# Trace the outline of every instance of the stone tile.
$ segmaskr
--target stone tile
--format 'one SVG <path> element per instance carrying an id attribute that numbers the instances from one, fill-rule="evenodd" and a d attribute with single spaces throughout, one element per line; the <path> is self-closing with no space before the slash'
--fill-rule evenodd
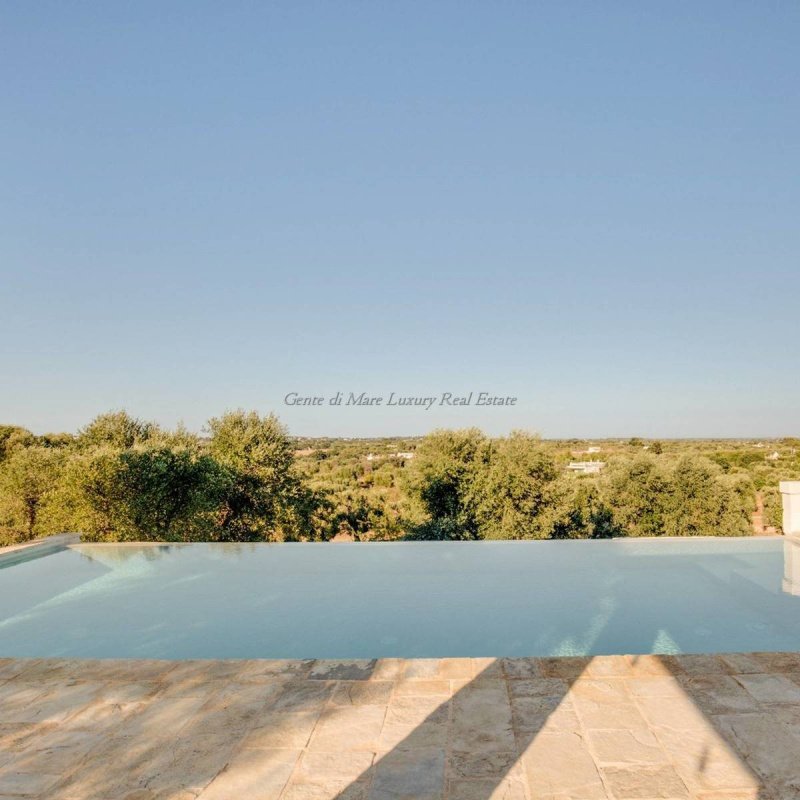
<path id="1" fill-rule="evenodd" d="M 401 800 L 414 798 L 414 800 L 437 800 L 442 797 L 444 792 L 445 752 L 443 748 L 429 748 L 398 751 L 392 751 L 378 759 L 374 768 L 374 777 L 368 797 L 372 800 Z"/>
<path id="2" fill-rule="evenodd" d="M 448 774 L 457 778 L 490 778 L 501 780 L 506 777 L 517 761 L 517 751 L 501 751 L 485 750 L 481 748 L 480 750 L 458 751 L 451 752 L 448 757 Z"/>
<path id="3" fill-rule="evenodd" d="M 722 654 L 719 656 L 725 664 L 729 672 L 733 674 L 760 673 L 765 671 L 765 667 L 764 663 L 752 655 L 744 653 L 734 653 L 730 654 Z"/>
<path id="4" fill-rule="evenodd" d="M 646 729 L 624 730 L 614 729 L 612 730 L 588 730 L 586 734 L 588 745 L 597 763 L 604 766 L 617 765 L 655 765 L 667 763 L 667 756 L 654 734 Z"/>
<path id="5" fill-rule="evenodd" d="M 335 705 L 387 705 L 392 694 L 394 684 L 390 681 L 342 681 L 337 684 L 330 701 Z"/>
<path id="6" fill-rule="evenodd" d="M 369 660 L 324 660 L 316 661 L 310 671 L 308 677 L 315 680 L 365 680 L 370 679 L 377 663 L 376 659 Z"/>
<path id="7" fill-rule="evenodd" d="M 553 677 L 573 680 L 586 673 L 590 662 L 593 659 L 586 657 L 548 657 L 540 659 L 542 674 L 545 677 Z"/>
<path id="8" fill-rule="evenodd" d="M 377 660 L 370 676 L 370 680 L 396 680 L 401 676 L 405 668 L 405 659 L 393 658 L 383 658 Z"/>
<path id="9" fill-rule="evenodd" d="M 562 697 L 566 695 L 569 687 L 565 680 L 557 678 L 534 678 L 532 679 L 523 679 L 509 680 L 507 685 L 509 693 L 512 697 L 534 697 L 539 696 Z"/>
<path id="10" fill-rule="evenodd" d="M 648 723 L 655 728 L 667 728 L 679 731 L 695 729 L 708 730 L 712 726 L 708 715 L 701 710 L 693 700 L 685 695 L 663 696 L 648 696 L 638 697 L 636 702 Z"/>
<path id="11" fill-rule="evenodd" d="M 368 782 L 346 783 L 340 786 L 336 781 L 314 782 L 296 782 L 292 781 L 286 786 L 280 800 L 366 800 L 369 788 Z"/>
<path id="12" fill-rule="evenodd" d="M 166 746 L 146 761 L 141 772 L 143 785 L 147 788 L 162 793 L 178 790 L 190 790 L 197 793 L 209 784 L 228 764 L 236 748 L 237 740 L 224 732 L 184 737 Z"/>
<path id="13" fill-rule="evenodd" d="M 314 664 L 314 660 L 265 660 L 258 659 L 245 661 L 242 669 L 237 675 L 237 680 L 244 682 L 270 682 L 278 678 L 298 678 L 307 677 Z"/>
<path id="14" fill-rule="evenodd" d="M 729 671 L 726 663 L 719 656 L 711 654 L 686 654 L 682 655 L 673 655 L 661 656 L 664 662 L 674 674 L 700 675 L 719 674 L 725 674 Z"/>
<path id="15" fill-rule="evenodd" d="M 472 660 L 468 658 L 444 658 L 440 660 L 439 673 L 440 677 L 454 679 L 468 679 L 473 677 L 472 668 Z"/>
<path id="16" fill-rule="evenodd" d="M 616 800 L 681 800 L 690 798 L 688 790 L 672 766 L 666 766 L 629 768 L 619 767 L 603 767 L 602 772 L 604 779 L 610 790 L 612 797 Z"/>
<path id="17" fill-rule="evenodd" d="M 402 677 L 406 679 L 416 679 L 420 678 L 427 679 L 436 679 L 444 676 L 440 675 L 440 659 L 409 659 L 405 663 Z"/>
<path id="18" fill-rule="evenodd" d="M 394 697 L 388 705 L 386 717 L 387 723 L 411 725 L 418 725 L 425 721 L 434 721 L 445 722 L 449 719 L 451 700 L 428 695 L 430 696 L 408 696 Z"/>
<path id="19" fill-rule="evenodd" d="M 736 679 L 754 699 L 760 703 L 769 704 L 782 704 L 795 705 L 800 704 L 800 687 L 783 674 L 741 674 Z"/>
<path id="20" fill-rule="evenodd" d="M 599 702 L 630 701 L 631 697 L 628 688 L 630 681 L 625 679 L 613 678 L 598 679 L 592 678 L 583 678 L 573 682 L 569 688 L 570 694 L 575 697 L 581 697 Z"/>
<path id="21" fill-rule="evenodd" d="M 557 729 L 577 731 L 581 726 L 576 715 L 572 701 L 565 697 L 542 696 L 544 697 L 526 697 L 514 698 L 512 702 L 512 711 L 513 727 L 519 741 L 524 739 L 543 730 Z"/>
<path id="22" fill-rule="evenodd" d="M 668 676 L 673 675 L 673 671 L 670 666 L 669 662 L 665 661 L 663 656 L 655 655 L 629 655 L 625 657 L 629 662 L 632 676 Z"/>
<path id="23" fill-rule="evenodd" d="M 500 781 L 492 779 L 465 780 L 461 779 L 451 779 L 448 783 L 447 800 L 527 800 L 524 782 L 518 776 L 516 778 L 506 778 Z"/>
<path id="24" fill-rule="evenodd" d="M 11 796 L 40 796 L 58 782 L 62 777 L 61 772 L 44 772 L 37 768 L 32 771 L 24 771 L 13 769 L 5 768 L 0 771 L 0 794 Z"/>
<path id="25" fill-rule="evenodd" d="M 322 750 L 335 751 L 360 749 L 375 751 L 378 746 L 378 740 L 385 717 L 386 711 L 382 706 L 343 706 L 325 709 L 316 726 L 308 746 L 312 750 Z"/>
<path id="26" fill-rule="evenodd" d="M 764 664 L 766 672 L 800 672 L 800 652 L 760 652 L 752 654 L 752 657 Z"/>
<path id="27" fill-rule="evenodd" d="M 657 730 L 656 735 L 679 775 L 690 790 L 696 793 L 702 790 L 732 790 L 756 793 L 762 788 L 759 780 L 733 748 L 714 729 L 710 727 L 679 731 L 663 728 Z"/>
<path id="28" fill-rule="evenodd" d="M 452 747 L 457 750 L 483 749 L 504 750 L 512 750 L 515 746 L 513 733 L 511 708 L 505 682 L 500 680 L 484 680 L 471 685 L 463 689 L 454 696 L 452 702 Z"/>
<path id="29" fill-rule="evenodd" d="M 268 712 L 258 717 L 254 725 L 242 739 L 241 746 L 245 748 L 265 748 L 269 749 L 280 748 L 302 748 L 306 746 L 321 714 L 321 710 L 301 712 Z"/>
<path id="30" fill-rule="evenodd" d="M 752 696 L 730 675 L 709 675 L 680 677 L 680 680 L 687 694 L 697 705 L 703 711 L 710 714 L 716 714 L 746 711 L 755 711 L 758 707 Z"/>
<path id="31" fill-rule="evenodd" d="M 6 681 L 19 675 L 25 671 L 28 666 L 32 662 L 26 659 L 17 659 L 5 658 L 0 660 L 0 681 Z"/>
<path id="32" fill-rule="evenodd" d="M 630 662 L 625 656 L 619 655 L 609 655 L 607 656 L 595 656 L 591 658 L 587 670 L 588 676 L 595 678 L 618 677 L 629 677 L 633 672 Z"/>
<path id="33" fill-rule="evenodd" d="M 589 679 L 575 682 L 572 687 L 570 694 L 581 722 L 586 728 L 607 729 L 618 728 L 633 729 L 646 727 L 646 722 L 627 690 L 624 681 L 620 679 L 597 680 Z"/>
<path id="34" fill-rule="evenodd" d="M 451 681 L 442 679 L 431 680 L 425 679 L 401 679 L 395 683 L 394 696 L 418 696 L 433 695 L 448 699 L 451 693 Z"/>
<path id="35" fill-rule="evenodd" d="M 676 678 L 669 676 L 648 676 L 627 679 L 625 684 L 630 694 L 636 697 L 664 697 L 687 696 L 683 686 Z"/>
<path id="36" fill-rule="evenodd" d="M 543 733 L 534 738 L 521 757 L 533 799 L 548 798 L 552 800 L 604 800 L 607 796 L 601 777 L 583 738 L 576 732 Z"/>
<path id="37" fill-rule="evenodd" d="M 199 796 L 199 800 L 232 800 L 232 798 L 247 798 L 247 800 L 277 800 L 293 771 L 300 756 L 300 751 L 293 749 L 283 750 L 242 750 L 236 755 Z"/>
<path id="38" fill-rule="evenodd" d="M 506 677 L 510 679 L 519 679 L 544 678 L 541 660 L 538 658 L 506 658 L 502 660 L 502 670 Z"/>
<path id="39" fill-rule="evenodd" d="M 266 705 L 268 710 L 280 712 L 307 712 L 322 709 L 332 696 L 336 683 L 319 680 L 293 680 L 283 685 L 281 692 Z"/>
<path id="40" fill-rule="evenodd" d="M 369 780 L 375 752 L 367 750 L 340 750 L 331 752 L 325 751 L 308 751 L 303 754 L 292 778 L 292 783 L 332 783 L 344 788 L 348 783 Z"/>
<path id="41" fill-rule="evenodd" d="M 443 748 L 447 745 L 449 733 L 449 725 L 447 719 L 439 720 L 434 719 L 424 721 L 415 725 L 400 723 L 387 720 L 382 727 L 378 742 L 379 751 L 385 753 L 393 749 L 418 749 Z"/>
<path id="42" fill-rule="evenodd" d="M 472 669 L 472 676 L 478 678 L 500 678 L 504 676 L 503 667 L 503 659 L 493 658 L 470 658 Z"/>
<path id="43" fill-rule="evenodd" d="M 800 769 L 798 769 L 798 753 L 800 753 L 800 738 L 768 712 L 754 714 L 736 714 L 719 716 L 715 721 L 724 738 L 733 746 L 751 770 L 761 778 L 769 790 L 778 788 L 784 797 L 800 796 Z"/>
<path id="44" fill-rule="evenodd" d="M 47 691 L 34 690 L 20 693 L 4 700 L 2 711 L 2 721 L 6 723 L 17 722 L 61 723 L 82 710 L 96 700 L 102 690 L 102 685 L 93 683 L 79 683 L 68 685 L 59 685 L 50 683 Z"/>

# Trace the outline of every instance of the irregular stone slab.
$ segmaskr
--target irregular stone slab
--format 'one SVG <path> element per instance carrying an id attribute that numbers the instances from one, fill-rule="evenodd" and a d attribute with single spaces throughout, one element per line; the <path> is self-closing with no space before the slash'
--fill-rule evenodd
<path id="1" fill-rule="evenodd" d="M 402 798 L 414 798 L 414 800 L 437 800 L 444 795 L 445 751 L 439 748 L 393 751 L 381 757 L 375 764 L 373 781 L 368 797 L 372 800 L 398 800 Z"/>
<path id="2" fill-rule="evenodd" d="M 270 711 L 257 718 L 254 725 L 242 740 L 241 746 L 245 748 L 269 749 L 280 748 L 303 748 L 307 745 L 316 724 L 321 714 L 321 710 L 300 712 L 278 712 Z"/>
<path id="3" fill-rule="evenodd" d="M 567 683 L 564 679 L 554 678 L 535 678 L 531 679 L 516 679 L 508 681 L 508 690 L 512 698 L 519 697 L 562 697 L 566 695 L 569 688 Z"/>
<path id="4" fill-rule="evenodd" d="M 589 665 L 592 659 L 585 657 L 553 657 L 540 659 L 542 674 L 545 677 L 555 677 L 573 680 L 586 673 Z"/>
<path id="5" fill-rule="evenodd" d="M 766 704 L 778 704 L 795 705 L 800 704 L 800 687 L 783 674 L 754 674 L 746 675 L 738 675 L 737 680 L 756 701 Z"/>
<path id="6" fill-rule="evenodd" d="M 581 727 L 571 700 L 566 697 L 550 696 L 543 697 L 524 697 L 514 698 L 512 702 L 513 727 L 518 740 L 530 739 L 532 735 L 544 730 L 559 729 L 576 731 Z"/>
<path id="7" fill-rule="evenodd" d="M 726 740 L 732 743 L 749 767 L 759 776 L 766 786 L 768 791 L 780 790 L 780 798 L 800 796 L 800 769 L 798 769 L 798 753 L 800 753 L 800 738 L 785 726 L 768 713 L 755 714 L 735 714 L 718 717 L 716 723 Z"/>
<path id="8" fill-rule="evenodd" d="M 336 751 L 361 749 L 373 751 L 377 750 L 379 737 L 386 713 L 384 707 L 365 705 L 356 707 L 352 706 L 329 707 L 325 709 L 316 726 L 308 746 L 310 750 L 321 750 Z"/>
<path id="9" fill-rule="evenodd" d="M 493 778 L 500 781 L 505 778 L 516 763 L 517 759 L 517 751 L 495 751 L 482 749 L 478 751 L 454 751 L 449 754 L 448 760 L 449 774 L 458 778 Z"/>
<path id="10" fill-rule="evenodd" d="M 733 674 L 758 673 L 765 671 L 765 664 L 757 658 L 752 655 L 741 653 L 736 653 L 732 654 L 722 654 L 720 657 L 727 667 L 729 672 Z"/>
<path id="11" fill-rule="evenodd" d="M 390 681 L 374 681 L 342 681 L 337 684 L 330 701 L 335 705 L 387 705 L 392 694 L 394 684 Z"/>
<path id="12" fill-rule="evenodd" d="M 235 798 L 253 798 L 253 800 L 277 800 L 288 780 L 300 756 L 300 751 L 291 749 L 282 750 L 243 750 L 234 757 L 227 766 L 199 795 L 199 800 L 231 800 Z"/>
<path id="13" fill-rule="evenodd" d="M 388 706 L 386 717 L 386 723 L 417 725 L 426 721 L 433 722 L 447 722 L 450 714 L 451 701 L 434 696 L 402 696 L 393 698 Z"/>
<path id="14" fill-rule="evenodd" d="M 651 731 L 643 729 L 627 730 L 587 730 L 587 740 L 596 762 L 601 766 L 620 765 L 655 765 L 667 763 L 669 759 L 655 736 Z"/>
<path id="15" fill-rule="evenodd" d="M 711 723 L 707 716 L 692 700 L 684 694 L 672 696 L 648 696 L 638 697 L 636 702 L 643 715 L 651 727 L 655 729 L 666 728 L 681 731 L 699 728 L 706 731 L 711 729 Z"/>
<path id="16" fill-rule="evenodd" d="M 416 696 L 433 695 L 446 698 L 450 696 L 451 692 L 451 681 L 442 679 L 406 679 L 404 678 L 396 682 L 394 690 L 395 696 Z"/>
<path id="17" fill-rule="evenodd" d="M 714 654 L 686 654 L 684 655 L 666 655 L 661 657 L 665 665 L 675 674 L 701 675 L 714 674 L 725 674 L 729 671 L 724 660 Z"/>
<path id="18" fill-rule="evenodd" d="M 505 682 L 500 680 L 486 680 L 476 682 L 458 692 L 452 699 L 452 747 L 457 750 L 484 749 L 507 751 L 514 750 L 515 742 L 513 733 L 511 708 Z"/>
<path id="19" fill-rule="evenodd" d="M 371 776 L 370 772 L 375 754 L 371 750 L 342 750 L 333 752 L 321 751 L 309 751 L 304 753 L 292 778 L 293 783 L 313 782 L 318 783 L 332 783 L 343 787 L 353 782 L 370 780 Z"/>
<path id="20" fill-rule="evenodd" d="M 625 656 L 617 655 L 611 655 L 609 656 L 594 656 L 590 661 L 586 671 L 589 677 L 597 678 L 616 677 L 629 677 L 633 672 L 630 662 Z"/>
<path id="21" fill-rule="evenodd" d="M 533 798 L 551 798 L 555 800 L 605 800 L 607 795 L 598 770 L 581 735 L 574 732 L 553 732 L 542 734 L 534 738 L 521 757 Z"/>
<path id="22" fill-rule="evenodd" d="M 387 718 L 380 733 L 379 742 L 379 751 L 384 754 L 391 750 L 445 748 L 448 742 L 449 732 L 449 727 L 447 719 L 438 720 L 434 719 L 425 720 L 417 724 L 405 724 L 391 721 Z"/>
<path id="23" fill-rule="evenodd" d="M 672 766 L 660 766 L 658 767 L 639 767 L 635 768 L 609 767 L 602 768 L 603 777 L 608 785 L 615 800 L 682 800 L 690 796 L 687 788 Z"/>
<path id="24" fill-rule="evenodd" d="M 307 712 L 317 710 L 321 710 L 331 697 L 335 687 L 335 683 L 319 680 L 293 680 L 284 685 L 280 693 L 265 707 L 269 710 L 283 712 Z"/>
<path id="25" fill-rule="evenodd" d="M 517 679 L 544 678 L 543 668 L 541 659 L 537 658 L 517 658 L 515 659 L 507 658 L 502 660 L 502 670 L 506 677 L 510 679 Z"/>
<path id="26" fill-rule="evenodd" d="M 495 779 L 469 780 L 452 779 L 448 783 L 447 800 L 526 800 L 524 781 L 518 778 L 506 778 L 499 782 Z"/>
<path id="27" fill-rule="evenodd" d="M 700 709 L 709 714 L 719 714 L 748 711 L 756 711 L 758 707 L 752 696 L 732 677 L 725 675 L 708 675 L 685 677 L 679 678 L 687 694 Z"/>
<path id="28" fill-rule="evenodd" d="M 377 663 L 377 658 L 370 660 L 344 660 L 340 661 L 326 660 L 316 661 L 307 676 L 311 679 L 332 680 L 366 680 L 371 678 Z"/>
<path id="29" fill-rule="evenodd" d="M 716 731 L 709 727 L 676 731 L 665 728 L 658 729 L 656 735 L 679 775 L 690 790 L 697 793 L 703 790 L 720 790 L 742 792 L 758 795 L 763 787 L 757 776 L 750 770 L 745 762 L 735 751 Z"/>

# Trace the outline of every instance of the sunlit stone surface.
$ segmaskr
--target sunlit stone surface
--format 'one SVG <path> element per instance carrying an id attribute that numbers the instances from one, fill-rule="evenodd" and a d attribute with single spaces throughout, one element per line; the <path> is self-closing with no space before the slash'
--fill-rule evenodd
<path id="1" fill-rule="evenodd" d="M 353 661 L 166 661 L 0 660 L 0 798 L 155 800 L 269 800 L 448 798 L 460 800 L 576 800 L 583 798 L 689 798 L 723 800 L 800 798 L 800 653 L 755 653 L 718 656 L 606 656 L 560 659 L 448 659 Z"/>

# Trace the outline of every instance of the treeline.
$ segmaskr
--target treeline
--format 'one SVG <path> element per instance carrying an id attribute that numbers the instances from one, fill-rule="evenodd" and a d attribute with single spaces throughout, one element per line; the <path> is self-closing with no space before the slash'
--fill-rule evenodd
<path id="1" fill-rule="evenodd" d="M 485 437 L 478 429 L 460 431 L 439 431 L 425 437 L 417 451 L 414 467 L 409 476 L 410 493 L 420 504 L 424 519 L 411 530 L 412 537 L 424 539 L 553 539 L 633 536 L 746 535 L 752 531 L 750 518 L 754 505 L 754 487 L 747 475 L 729 475 L 707 458 L 692 454 L 670 459 L 644 452 L 632 457 L 616 458 L 600 477 L 566 474 L 538 438 L 519 432 L 498 440 Z"/>
<path id="2" fill-rule="evenodd" d="M 7 542 L 63 531 L 79 531 L 89 540 L 225 541 L 294 540 L 310 538 L 321 529 L 314 515 L 324 503 L 304 485 L 295 468 L 292 442 L 276 417 L 238 411 L 208 421 L 209 436 L 204 440 L 182 428 L 170 432 L 118 412 L 100 416 L 75 436 L 37 437 L 19 428 L 0 428 L 0 531 Z"/>
<path id="3" fill-rule="evenodd" d="M 524 432 L 493 440 L 477 430 L 437 431 L 415 442 L 383 440 L 376 455 L 364 450 L 377 444 L 351 440 L 301 442 L 291 439 L 276 417 L 238 410 L 210 420 L 203 438 L 182 428 L 167 430 L 119 411 L 99 416 L 76 434 L 35 435 L 18 427 L 0 426 L 0 544 L 63 531 L 80 531 L 88 540 L 229 541 L 326 541 L 338 535 L 354 539 L 481 539 L 606 538 L 616 536 L 747 535 L 757 487 L 749 475 L 730 464 L 692 453 L 666 453 L 660 446 L 646 452 L 636 442 L 627 453 L 614 455 L 601 475 L 581 476 L 566 472 L 553 447 Z"/>

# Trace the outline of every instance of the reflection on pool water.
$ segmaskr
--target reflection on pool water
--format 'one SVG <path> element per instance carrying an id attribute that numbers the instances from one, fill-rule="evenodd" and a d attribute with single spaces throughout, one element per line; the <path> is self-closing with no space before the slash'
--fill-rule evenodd
<path id="1" fill-rule="evenodd" d="M 0 656 L 183 658 L 333 658 L 554 655 L 800 650 L 800 597 L 791 594 L 795 542 L 778 538 L 728 539 L 433 543 L 112 545 L 82 544 L 0 568 Z"/>

